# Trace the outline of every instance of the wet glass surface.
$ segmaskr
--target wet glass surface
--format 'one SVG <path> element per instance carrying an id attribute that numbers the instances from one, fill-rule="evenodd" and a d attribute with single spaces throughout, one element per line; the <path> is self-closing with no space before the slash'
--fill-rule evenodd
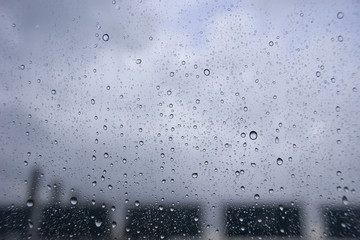
<path id="1" fill-rule="evenodd" d="M 360 238 L 359 189 L 360 176 L 359 119 L 360 1 L 255 1 L 251 2 L 206 0 L 172 1 L 13 1 L 0 1 L 0 154 L 0 239 L 356 239 Z"/>

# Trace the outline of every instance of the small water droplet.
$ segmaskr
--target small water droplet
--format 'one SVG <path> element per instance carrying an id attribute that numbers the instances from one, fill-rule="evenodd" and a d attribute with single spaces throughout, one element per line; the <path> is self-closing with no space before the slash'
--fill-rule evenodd
<path id="1" fill-rule="evenodd" d="M 192 173 L 192 178 L 197 178 L 198 177 L 198 173 Z"/>
<path id="2" fill-rule="evenodd" d="M 134 202 L 135 206 L 139 206 L 140 204 L 141 203 L 137 200 Z"/>
<path id="3" fill-rule="evenodd" d="M 142 60 L 141 59 L 137 59 L 136 62 L 136 64 L 141 64 Z"/>
<path id="4" fill-rule="evenodd" d="M 56 94 L 56 90 L 54 89 L 52 89 L 51 92 L 52 95 L 55 95 Z"/>
<path id="5" fill-rule="evenodd" d="M 94 180 L 92 183 L 92 187 L 93 185 L 95 187 L 97 184 L 96 180 L 95 182 Z"/>
<path id="6" fill-rule="evenodd" d="M 108 158 L 109 156 L 109 154 L 108 153 L 104 153 L 104 158 Z"/>
<path id="7" fill-rule="evenodd" d="M 113 227 L 111 228 L 115 228 L 117 225 L 116 221 L 113 221 L 111 225 Z"/>
<path id="8" fill-rule="evenodd" d="M 91 99 L 91 104 L 94 105 L 95 104 L 95 100 L 93 99 Z"/>
<path id="9" fill-rule="evenodd" d="M 275 143 L 278 144 L 279 142 L 279 138 L 277 137 L 275 137 Z"/>
<path id="10" fill-rule="evenodd" d="M 260 199 L 260 195 L 259 194 L 255 194 L 254 197 L 255 201 L 256 200 Z"/>
<path id="11" fill-rule="evenodd" d="M 167 90 L 167 95 L 171 95 L 172 93 L 172 91 L 171 90 Z"/>
<path id="12" fill-rule="evenodd" d="M 349 201 L 348 203 L 348 200 L 346 196 L 343 196 L 342 200 L 344 205 L 348 205 Z"/>
<path id="13" fill-rule="evenodd" d="M 34 203 L 32 199 L 29 199 L 26 203 L 27 207 L 33 207 Z"/>
<path id="14" fill-rule="evenodd" d="M 113 186 L 112 185 L 108 185 L 108 189 L 111 190 L 113 189 Z"/>
<path id="15" fill-rule="evenodd" d="M 273 46 L 274 45 L 273 41 L 270 41 L 269 44 L 269 46 Z"/>
<path id="16" fill-rule="evenodd" d="M 256 140 L 257 138 L 257 132 L 255 131 L 251 131 L 249 135 L 251 140 Z"/>
<path id="17" fill-rule="evenodd" d="M 102 225 L 103 221 L 101 218 L 97 218 L 96 217 L 95 222 L 96 227 L 100 227 Z"/>
<path id="18" fill-rule="evenodd" d="M 283 164 L 283 160 L 281 158 L 277 158 L 277 165 L 279 165 L 279 166 Z"/>
<path id="19" fill-rule="evenodd" d="M 342 19 L 344 17 L 344 13 L 342 12 L 338 12 L 337 14 L 337 18 L 340 19 Z"/>

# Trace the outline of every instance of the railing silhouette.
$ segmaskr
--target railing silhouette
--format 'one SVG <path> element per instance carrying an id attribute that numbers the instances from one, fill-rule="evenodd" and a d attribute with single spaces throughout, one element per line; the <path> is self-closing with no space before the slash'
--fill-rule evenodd
<path id="1" fill-rule="evenodd" d="M 32 239 L 159 239 L 168 239 L 176 235 L 182 238 L 200 238 L 205 231 L 204 226 L 205 221 L 203 209 L 198 205 L 185 204 L 181 205 L 172 205 L 144 204 L 126 209 L 123 218 L 127 219 L 122 223 L 121 230 L 112 231 L 112 217 L 108 208 L 102 206 L 109 206 L 108 204 L 98 207 L 90 205 L 82 205 L 78 203 L 74 205 L 61 205 L 58 200 L 35 208 L 31 205 L 37 202 L 37 189 L 39 171 L 34 170 L 29 192 L 30 206 L 21 206 L 11 205 L 0 208 L 0 239 L 28 239 L 31 235 Z M 303 238 L 306 234 L 304 228 L 306 217 L 304 213 L 304 207 L 294 205 L 268 204 L 250 204 L 238 203 L 224 206 L 222 217 L 224 238 L 279 237 Z M 358 206 L 323 207 L 321 214 L 324 231 L 323 235 L 325 239 L 360 239 L 360 210 Z M 59 192 L 55 192 L 55 194 L 55 199 Z"/>

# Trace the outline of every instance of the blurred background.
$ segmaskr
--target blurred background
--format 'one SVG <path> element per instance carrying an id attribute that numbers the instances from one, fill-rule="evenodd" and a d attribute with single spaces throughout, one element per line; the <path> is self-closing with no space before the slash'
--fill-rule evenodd
<path id="1" fill-rule="evenodd" d="M 359 119 L 360 1 L 260 1 L 247 2 L 227 0 L 150 1 L 146 0 L 128 1 L 17 1 L 0 1 L 0 172 L 0 239 L 339 239 L 360 239 L 359 181 L 360 177 Z"/>

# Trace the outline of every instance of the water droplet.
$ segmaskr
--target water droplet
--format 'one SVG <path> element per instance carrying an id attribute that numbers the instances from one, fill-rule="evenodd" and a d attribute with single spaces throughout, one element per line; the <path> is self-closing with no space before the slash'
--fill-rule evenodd
<path id="1" fill-rule="evenodd" d="M 344 17 L 344 13 L 342 12 L 338 12 L 337 14 L 337 18 L 340 19 L 342 19 Z"/>
<path id="2" fill-rule="evenodd" d="M 27 207 L 33 207 L 34 203 L 32 199 L 29 199 L 26 203 Z"/>
<path id="3" fill-rule="evenodd" d="M 348 203 L 348 200 L 346 196 L 343 196 L 342 200 L 344 205 L 348 205 L 349 201 Z"/>
<path id="4" fill-rule="evenodd" d="M 194 220 L 196 222 L 198 222 L 199 218 L 197 217 L 195 217 Z"/>
<path id="5" fill-rule="evenodd" d="M 275 191 L 273 189 L 269 189 L 269 193 L 271 194 Z"/>
<path id="6" fill-rule="evenodd" d="M 224 147 L 225 145 L 225 148 L 229 148 L 230 144 L 229 146 L 229 143 L 225 143 Z"/>
<path id="7" fill-rule="evenodd" d="M 270 41 L 269 44 L 269 46 L 273 46 L 274 45 L 273 41 Z"/>
<path id="8" fill-rule="evenodd" d="M 104 153 L 104 158 L 108 158 L 109 156 L 109 154 L 108 153 Z"/>
<path id="9" fill-rule="evenodd" d="M 139 206 L 140 204 L 141 203 L 137 200 L 134 202 L 135 206 Z"/>
<path id="10" fill-rule="evenodd" d="M 25 68 L 25 65 L 21 65 L 19 68 L 22 70 L 26 69 Z"/>
<path id="11" fill-rule="evenodd" d="M 275 143 L 278 144 L 279 142 L 279 138 L 277 137 L 275 137 Z"/>
<path id="12" fill-rule="evenodd" d="M 246 133 L 242 132 L 240 136 L 243 138 L 247 137 L 246 136 Z"/>
<path id="13" fill-rule="evenodd" d="M 94 180 L 92 183 L 92 187 L 93 185 L 95 187 L 97 184 L 96 180 L 95 182 Z"/>
<path id="14" fill-rule="evenodd" d="M 192 173 L 192 178 L 197 178 L 198 177 L 198 173 Z"/>
<path id="15" fill-rule="evenodd" d="M 205 76 L 209 76 L 210 74 L 210 70 L 209 69 L 205 69 L 204 72 Z"/>
<path id="16" fill-rule="evenodd" d="M 236 171 L 235 174 L 237 176 L 241 175 L 240 174 L 240 171 Z"/>
<path id="17" fill-rule="evenodd" d="M 70 200 L 70 202 L 72 205 L 76 205 L 78 201 L 76 197 L 72 197 Z"/>
<path id="18" fill-rule="evenodd" d="M 251 140 L 256 140 L 257 138 L 257 132 L 255 131 L 251 131 L 249 135 Z"/>
<path id="19" fill-rule="evenodd" d="M 160 154 L 161 158 L 164 158 L 166 156 L 164 155 L 166 154 L 162 153 Z"/>
<path id="20" fill-rule="evenodd" d="M 337 171 L 336 174 L 337 176 L 341 176 L 342 172 L 341 171 Z"/>
<path id="21" fill-rule="evenodd" d="M 256 200 L 260 199 L 260 195 L 259 194 L 255 194 L 254 197 L 255 201 Z"/>
<path id="22" fill-rule="evenodd" d="M 102 37 L 103 41 L 108 41 L 109 39 L 109 35 L 108 34 L 104 34 Z"/>
<path id="23" fill-rule="evenodd" d="M 340 34 L 338 37 L 338 41 L 341 42 L 343 42 L 343 38 Z"/>
<path id="24" fill-rule="evenodd" d="M 93 162 L 94 161 L 96 160 L 96 156 L 94 154 L 92 157 Z"/>
<path id="25" fill-rule="evenodd" d="M 111 228 L 115 228 L 117 225 L 116 221 L 113 221 L 111 225 L 113 227 Z"/>
<path id="26" fill-rule="evenodd" d="M 136 64 L 141 64 L 142 60 L 141 59 L 137 59 L 136 62 Z"/>
<path id="27" fill-rule="evenodd" d="M 336 106 L 335 110 L 336 108 L 336 112 L 339 112 L 340 111 L 340 107 L 338 106 Z"/>
<path id="28" fill-rule="evenodd" d="M 316 77 L 320 77 L 321 76 L 321 72 L 319 71 L 316 72 Z"/>
<path id="29" fill-rule="evenodd" d="M 97 218 L 96 217 L 95 222 L 96 227 L 100 227 L 102 225 L 103 221 L 101 218 Z"/>
<path id="30" fill-rule="evenodd" d="M 54 89 L 52 89 L 51 92 L 52 95 L 55 95 L 56 94 L 56 90 Z"/>
<path id="31" fill-rule="evenodd" d="M 108 189 L 111 190 L 113 189 L 113 186 L 112 185 L 108 185 Z"/>
<path id="32" fill-rule="evenodd" d="M 174 72 L 170 72 L 170 77 L 174 77 Z"/>
<path id="33" fill-rule="evenodd" d="M 171 95 L 172 93 L 171 89 L 170 91 L 169 89 L 167 92 L 167 95 Z"/>
<path id="34" fill-rule="evenodd" d="M 93 99 L 91 99 L 91 104 L 94 105 L 95 104 L 95 100 Z"/>
<path id="35" fill-rule="evenodd" d="M 283 164 L 283 160 L 280 158 L 278 158 L 277 161 L 277 165 L 279 165 L 279 166 Z"/>

